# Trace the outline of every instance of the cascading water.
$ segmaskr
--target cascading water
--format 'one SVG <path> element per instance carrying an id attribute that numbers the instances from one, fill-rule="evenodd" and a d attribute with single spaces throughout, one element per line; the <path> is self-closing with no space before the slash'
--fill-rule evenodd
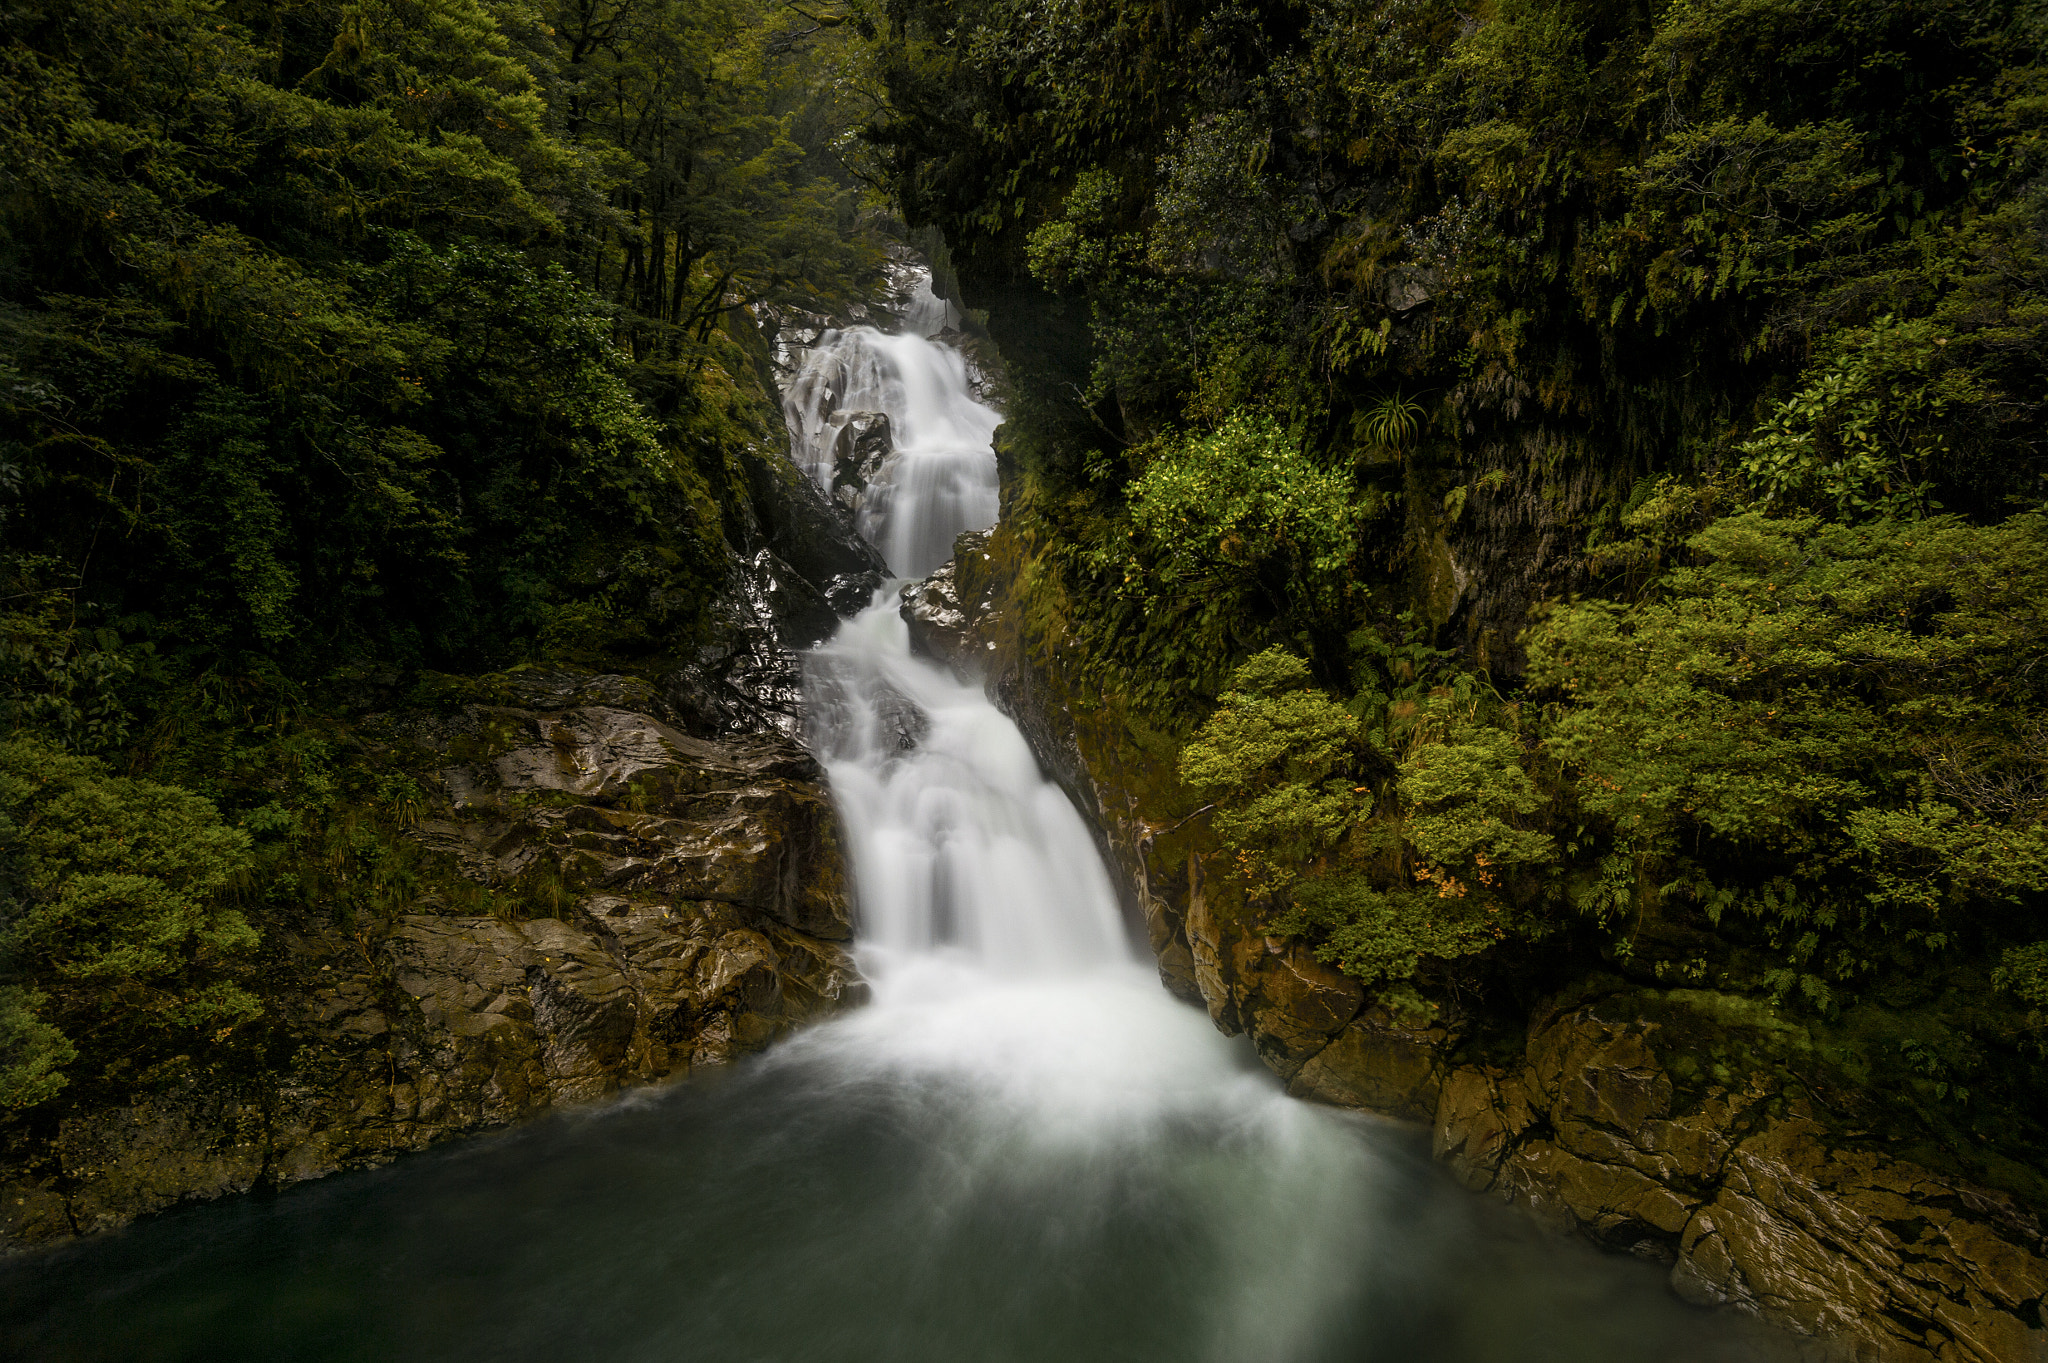
<path id="1" fill-rule="evenodd" d="M 1166 995 L 1126 942 L 1108 880 L 1081 818 L 1039 771 L 1018 730 L 973 687 L 913 655 L 889 589 L 808 661 L 814 739 L 831 775 L 856 873 L 871 1004 L 732 1071 L 367 1174 L 329 1178 L 276 1201 L 212 1207 L 78 1248 L 42 1275 L 0 1274 L 0 1333 L 16 1356 L 41 1359 L 586 1360 L 637 1363 L 1713 1363 L 1782 1356 L 1775 1344 L 1668 1298 L 1657 1270 L 1552 1240 L 1448 1184 L 1402 1132 L 1288 1099 L 1245 1050 Z M 791 389 L 807 450 L 852 403 L 876 402 L 948 475 L 902 478 L 873 522 L 898 571 L 932 567 L 955 532 L 993 520 L 992 412 L 970 398 L 957 356 L 920 338 L 862 331 L 829 337 Z"/>
<path id="2" fill-rule="evenodd" d="M 893 336 L 867 326 L 827 334 L 789 385 L 784 401 L 797 459 L 828 494 L 841 489 L 842 436 L 853 418 L 862 413 L 886 414 L 892 450 L 855 498 L 858 529 L 881 552 L 893 571 L 908 576 L 924 576 L 951 557 L 953 538 L 963 529 L 989 526 L 997 516 L 997 492 L 990 442 L 1002 416 L 971 396 L 965 359 L 958 351 L 909 332 Z"/>

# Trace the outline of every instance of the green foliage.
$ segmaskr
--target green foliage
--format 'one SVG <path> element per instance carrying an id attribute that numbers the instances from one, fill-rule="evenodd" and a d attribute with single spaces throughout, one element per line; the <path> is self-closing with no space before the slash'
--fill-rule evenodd
<path id="1" fill-rule="evenodd" d="M 2048 942 L 2035 942 L 2028 945 L 2006 949 L 1992 975 L 1992 983 L 1995 988 L 2009 991 L 2033 1008 L 2048 1008 Z"/>
<path id="2" fill-rule="evenodd" d="M 0 1110 L 32 1107 L 53 1098 L 67 1083 L 61 1068 L 76 1058 L 76 1049 L 59 1029 L 40 1019 L 38 1012 L 49 1000 L 41 992 L 16 986 L 0 986 Z"/>
<path id="3" fill-rule="evenodd" d="M 226 973 L 256 945 L 257 936 L 241 912 L 226 903 L 230 886 L 252 866 L 249 834 L 223 824 L 213 804 L 176 787 L 112 775 L 95 759 L 67 755 L 27 738 L 0 739 L 0 839 L 7 848 L 4 919 L 0 919 L 0 953 L 11 976 L 43 980 L 59 994 L 61 1014 L 74 1026 L 191 1032 L 235 1026 L 261 1011 L 256 999 Z M 18 1106 L 44 1100 L 62 1085 L 59 1067 L 76 1053 L 63 1031 L 36 1016 L 49 1002 L 40 991 L 10 984 L 2 1016 L 9 1044 L 4 1084 Z"/>
<path id="4" fill-rule="evenodd" d="M 1035 228 L 1026 241 L 1026 261 L 1033 276 L 1054 289 L 1101 279 L 1134 248 L 1135 237 L 1107 240 L 1100 235 L 1104 226 L 1114 222 L 1114 208 L 1122 189 L 1114 176 L 1099 166 L 1082 172 L 1065 198 L 1062 217 Z"/>
<path id="5" fill-rule="evenodd" d="M 1182 748 L 1179 766 L 1182 783 L 1213 800 L 1217 811 L 1212 823 L 1252 883 L 1265 892 L 1281 888 L 1292 876 L 1289 864 L 1322 859 L 1370 805 L 1352 785 L 1362 728 L 1355 716 L 1311 685 L 1307 665 L 1280 650 L 1270 649 L 1245 663 L 1199 733 Z"/>
<path id="6" fill-rule="evenodd" d="M 1161 438 L 1129 492 L 1132 523 L 1145 553 L 1129 570 L 1134 578 L 1154 563 L 1159 589 L 1174 593 L 1221 588 L 1235 592 L 1262 591 L 1275 600 L 1316 612 L 1334 609 L 1355 547 L 1355 534 L 1368 513 L 1353 498 L 1348 476 L 1321 467 L 1303 448 L 1301 440 L 1264 415 L 1238 411 L 1213 432 Z"/>
<path id="7" fill-rule="evenodd" d="M 1580 588 L 1579 569 L 1652 568 L 1607 554 L 1628 489 L 1664 474 L 1701 482 L 1736 472 L 1774 509 L 1864 518 L 1946 509 L 1981 520 L 2039 503 L 2048 290 L 2036 21 L 2028 7 L 1709 0 L 1625 13 L 1561 0 L 1517 0 L 1473 14 L 1447 3 L 1323 0 L 1286 13 L 1204 4 L 1164 13 L 1105 4 L 906 0 L 892 7 L 882 66 L 893 107 L 869 128 L 912 221 L 945 234 L 967 293 L 993 303 L 1034 437 L 1017 475 L 1043 493 L 1015 500 L 1021 527 L 1059 555 L 1080 614 L 1110 620 L 1127 690 L 1214 693 L 1218 658 L 1306 640 L 1319 672 L 1334 675 L 1331 639 L 1363 623 L 1366 576 L 1451 623 L 1447 569 L 1534 552 L 1544 566 L 1533 594 Z M 1149 586 L 1143 613 L 1125 612 L 1126 492 L 1157 447 L 1249 411 L 1298 436 L 1313 467 L 1355 471 L 1346 561 L 1210 614 L 1171 595 L 1210 589 L 1215 575 Z M 1514 669 L 1521 592 L 1487 589 L 1467 609 L 1488 662 Z"/>
<path id="8" fill-rule="evenodd" d="M 2043 897 L 2042 505 L 2048 502 L 2048 86 L 2038 6 L 2017 1 L 1688 0 L 1636 9 L 1571 0 L 1312 0 L 1295 7 L 901 0 L 890 7 L 881 66 L 892 99 L 869 132 L 911 222 L 947 240 L 961 288 L 1005 346 L 1017 396 L 1006 431 L 1006 520 L 1061 667 L 1120 699 L 1130 733 L 1184 738 L 1181 773 L 1215 817 L 1176 836 L 1239 867 L 1252 927 L 1295 934 L 1390 998 L 1417 988 L 1463 1012 L 1484 1045 L 1491 1012 L 1604 976 L 1769 995 L 1857 1038 L 1841 1089 L 1870 1099 L 1854 1122 L 1927 1151 L 2002 1150 L 1966 1174 L 2039 1196 L 2039 1180 L 2005 1178 L 2036 1155 L 2041 1021 L 2029 991 Z M 1251 417 L 1293 442 L 1310 482 L 1203 441 Z M 1232 676 L 1277 645 L 1305 675 L 1259 694 Z M 1260 499 L 1305 488 L 1328 545 Z"/>
<path id="9" fill-rule="evenodd" d="M 1949 338 L 1939 335 L 1931 318 L 1900 324 L 1887 314 L 1870 327 L 1840 337 L 1837 357 L 1809 374 L 1805 386 L 1779 404 L 1758 435 L 1740 446 L 1742 475 L 1766 504 L 1785 509 L 1807 506 L 1852 518 L 1879 516 L 1908 519 L 1929 510 L 1930 475 L 1946 453 L 1948 438 L 1942 427 L 1950 408 L 1980 397 L 1970 376 L 1940 363 Z"/>
<path id="10" fill-rule="evenodd" d="M 2048 520 L 2032 515 L 1981 528 L 1948 518 L 1851 526 L 1749 512 L 1714 521 L 1689 539 L 1690 561 L 1665 572 L 1651 597 L 1634 605 L 1591 601 L 1553 611 L 1530 633 L 1530 682 L 1561 698 L 1544 747 L 1572 770 L 1578 806 L 1638 865 L 1646 892 L 1697 904 L 1708 917 L 1751 920 L 1783 962 L 1778 984 L 1818 999 L 1872 967 L 1887 937 L 1928 949 L 2033 911 L 2048 888 L 2048 771 L 2042 751 L 2040 661 L 2048 647 Z"/>
<path id="11" fill-rule="evenodd" d="M 719 320 L 761 302 L 842 303 L 877 275 L 880 241 L 860 223 L 861 189 L 823 153 L 856 117 L 857 108 L 832 109 L 847 98 L 843 44 L 775 29 L 792 12 L 737 0 L 620 0 L 605 5 L 557 4 L 548 9 L 552 40 L 543 55 L 558 85 L 553 101 L 579 146 L 616 170 L 607 211 L 592 224 L 579 271 L 601 293 L 634 312 L 626 340 L 636 358 L 678 356 L 707 341 Z"/>
<path id="12" fill-rule="evenodd" d="M 1302 881 L 1292 892 L 1290 909 L 1273 924 L 1277 932 L 1306 935 L 1316 942 L 1316 956 L 1369 986 L 1392 986 L 1413 977 L 1426 959 L 1448 961 L 1486 951 L 1504 936 L 1498 904 L 1438 894 L 1433 889 L 1379 888 L 1367 877 L 1340 873 Z"/>
<path id="13" fill-rule="evenodd" d="M 1476 707 L 1434 696 L 1429 703 L 1430 717 L 1443 723 L 1439 741 L 1416 741 L 1409 756 L 1400 764 L 1397 789 L 1408 810 L 1405 833 L 1429 873 L 1441 877 L 1444 868 L 1461 870 L 1483 884 L 1490 884 L 1509 867 L 1547 862 L 1554 853 L 1553 839 L 1547 834 L 1515 827 L 1509 820 L 1534 813 L 1543 803 L 1523 766 L 1526 754 L 1515 733 L 1471 718 Z"/>
<path id="14" fill-rule="evenodd" d="M 1212 826 L 1250 894 L 1282 903 L 1271 930 L 1310 936 L 1320 956 L 1370 984 L 1408 979 L 1426 958 L 1445 960 L 1482 951 L 1522 927 L 1501 894 L 1507 875 L 1552 859 L 1552 839 L 1510 823 L 1539 805 L 1513 734 L 1478 720 L 1478 703 L 1440 687 L 1420 703 L 1403 699 L 1387 707 L 1383 724 L 1370 728 L 1328 694 L 1313 687 L 1307 665 L 1279 649 L 1269 649 L 1240 667 L 1214 713 L 1180 751 L 1180 780 L 1213 802 Z"/>
<path id="15" fill-rule="evenodd" d="M 423 773 L 394 770 L 336 734 L 336 696 L 369 677 L 471 672 L 549 657 L 658 671 L 694 653 L 729 570 L 728 529 L 753 534 L 750 481 L 778 420 L 742 310 L 764 302 L 842 302 L 877 276 L 881 243 L 863 186 L 836 154 L 873 93 L 842 13 L 792 36 L 782 7 L 741 0 L 610 0 L 597 6 L 466 1 L 29 0 L 0 15 L 0 789 L 0 947 L 0 1103 L 35 1106 L 234 1048 L 266 982 L 244 972 L 260 926 L 307 920 L 368 939 L 425 888 L 421 850 L 401 832 L 424 813 Z M 444 901 L 482 911 L 533 907 L 519 893 L 441 886 Z"/>
<path id="16" fill-rule="evenodd" d="M 1358 431 L 1369 450 L 1397 452 L 1406 447 L 1421 433 L 1424 413 L 1419 403 L 1397 391 L 1383 398 L 1358 415 L 1357 422 Z"/>

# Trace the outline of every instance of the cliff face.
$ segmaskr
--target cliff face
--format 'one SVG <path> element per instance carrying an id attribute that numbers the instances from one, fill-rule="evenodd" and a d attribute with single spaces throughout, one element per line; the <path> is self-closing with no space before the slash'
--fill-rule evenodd
<path id="1" fill-rule="evenodd" d="M 1017 719 L 1043 763 L 1095 825 L 1156 954 L 1165 987 L 1206 1009 L 1221 1031 L 1245 1034 L 1295 1095 L 1428 1125 L 1435 1152 L 1467 1186 L 1522 1205 L 1547 1226 L 1671 1265 L 1672 1288 L 1690 1302 L 1731 1306 L 1818 1341 L 1822 1356 L 1890 1363 L 1934 1359 L 1997 1363 L 2048 1357 L 2042 1310 L 2048 1290 L 2048 1251 L 2036 1216 L 2012 1196 L 1930 1169 L 1853 1124 L 1859 1106 L 1831 1036 L 1754 999 L 1701 989 L 1665 988 L 1595 969 L 1515 1013 L 1376 999 L 1296 942 L 1268 936 L 1222 878 L 1200 814 L 1168 818 L 1174 747 L 1130 720 L 1117 698 L 1082 694 L 1071 682 L 1074 645 L 1017 542 L 1003 529 L 960 539 L 954 563 L 904 593 L 904 613 L 919 648 L 984 681 L 992 698 Z"/>
<path id="2" fill-rule="evenodd" d="M 714 740 L 682 733 L 673 711 L 644 680 L 560 672 L 512 674 L 490 699 L 435 712 L 399 708 L 360 716 L 354 731 L 388 757 L 432 764 L 441 776 L 412 829 L 425 865 L 447 885 L 494 889 L 544 884 L 559 904 L 554 914 L 464 912 L 447 891 L 426 890 L 392 920 L 349 928 L 323 916 L 272 927 L 262 984 L 270 1063 L 239 1069 L 191 1056 L 181 1073 L 122 1102 L 73 1109 L 39 1142 L 17 1137 L 0 1191 L 0 1234 L 15 1245 L 101 1230 L 182 1202 L 297 1183 L 732 1058 L 859 996 L 838 834 L 820 769 L 795 741 L 772 730 Z"/>

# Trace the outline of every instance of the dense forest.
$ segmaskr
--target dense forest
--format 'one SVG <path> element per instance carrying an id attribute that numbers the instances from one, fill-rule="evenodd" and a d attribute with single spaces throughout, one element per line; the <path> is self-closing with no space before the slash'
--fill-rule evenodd
<path id="1" fill-rule="evenodd" d="M 2048 886 L 2048 467 L 2042 453 L 2048 261 L 2042 9 L 2032 3 L 1526 0 L 1221 4 L 907 0 L 890 8 L 887 116 L 870 129 L 910 221 L 943 231 L 968 302 L 985 311 L 1015 370 L 1006 541 L 1039 653 L 1081 671 L 1154 788 L 1136 793 L 1154 827 L 1223 864 L 1249 930 L 1297 938 L 1404 1007 L 1496 1020 L 1494 1035 L 1519 1038 L 1531 1000 L 1590 970 L 1763 999 L 1816 1026 L 1831 1083 L 1884 1096 L 1853 1121 L 2038 1201 L 2048 949 L 2040 919 Z"/>
<path id="2" fill-rule="evenodd" d="M 1011 366 L 1003 547 L 1036 633 L 1114 714 L 1154 777 L 1135 797 L 1222 865 L 1242 910 L 1402 1006 L 1524 1018 L 1527 995 L 1590 968 L 1756 997 L 1816 1021 L 1837 1075 L 1878 1094 L 1921 1147 L 2037 1202 L 2048 1023 L 2048 459 L 2048 10 L 2007 0 L 1761 0 L 897 1 L 880 8 L 701 0 L 23 0 L 0 7 L 0 706 L 0 1105 L 26 1115 L 213 1065 L 261 1062 L 260 941 L 293 913 L 370 924 L 418 895 L 416 777 L 360 759 L 336 717 L 350 687 L 373 674 L 428 702 L 482 674 L 554 660 L 657 673 L 691 656 L 726 571 L 744 486 L 779 437 L 750 308 L 852 300 L 881 270 L 886 211 L 898 212 Z"/>
<path id="3" fill-rule="evenodd" d="M 535 6 L 472 0 L 30 3 L 0 8 L 0 123 L 0 874 L 0 1107 L 29 1113 L 174 1082 L 196 1070 L 282 1063 L 254 979 L 266 933 L 307 913 L 363 935 L 422 893 L 417 774 L 371 760 L 341 720 L 351 684 L 374 676 L 427 703 L 490 671 L 561 659 L 656 675 L 697 647 L 754 479 L 776 454 L 780 424 L 749 309 L 797 300 L 828 310 L 873 282 L 883 249 L 851 124 L 868 113 L 865 51 L 852 26 L 741 0 L 581 0 Z M 458 881 L 446 890 L 491 908 L 495 891 Z"/>

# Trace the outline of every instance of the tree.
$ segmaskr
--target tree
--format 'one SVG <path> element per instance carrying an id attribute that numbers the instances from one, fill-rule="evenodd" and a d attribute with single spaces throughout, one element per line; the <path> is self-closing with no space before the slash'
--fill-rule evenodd
<path id="1" fill-rule="evenodd" d="M 252 866 L 248 834 L 224 824 L 211 803 L 175 787 L 110 775 L 99 761 L 58 752 L 30 738 L 0 740 L 0 955 L 8 980 L 0 989 L 0 1104 L 16 1108 L 47 1100 L 65 1083 L 61 1068 L 77 1056 L 75 1037 L 110 1032 L 192 1036 L 238 1025 L 261 1012 L 256 998 L 232 977 L 236 962 L 257 944 L 254 929 L 228 901 L 231 885 Z M 19 983 L 27 978 L 43 983 L 51 993 Z M 39 1016 L 54 1008 L 56 1022 Z"/>

